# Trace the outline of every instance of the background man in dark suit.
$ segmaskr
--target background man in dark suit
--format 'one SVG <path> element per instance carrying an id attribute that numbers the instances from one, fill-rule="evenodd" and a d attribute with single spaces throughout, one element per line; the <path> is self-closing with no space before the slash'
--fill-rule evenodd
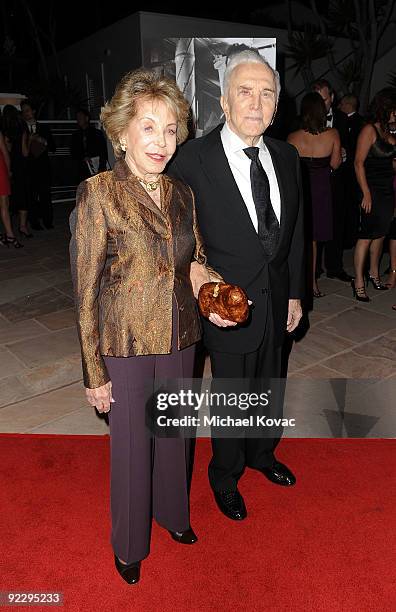
<path id="1" fill-rule="evenodd" d="M 353 94 L 347 94 L 341 98 L 339 105 L 339 110 L 346 115 L 348 133 L 347 154 L 347 159 L 351 156 L 353 162 L 356 149 L 357 140 L 360 132 L 365 122 L 363 118 L 358 112 L 359 106 L 359 98 Z M 348 152 L 352 153 L 348 156 Z"/>
<path id="2" fill-rule="evenodd" d="M 198 221 L 205 244 L 208 262 L 227 282 L 241 286 L 253 302 L 250 318 L 246 324 L 222 330 L 204 319 L 204 342 L 209 352 L 213 378 L 268 379 L 281 377 L 281 353 L 286 331 L 293 331 L 300 321 L 304 279 L 302 198 L 299 159 L 296 150 L 287 143 L 262 136 L 275 116 L 279 92 L 279 75 L 252 49 L 235 55 L 229 60 L 224 79 L 224 94 L 220 101 L 227 121 L 204 137 L 190 141 L 181 148 L 168 171 L 191 185 L 195 195 Z M 228 517 L 238 521 L 246 517 L 246 506 L 236 486 L 246 466 L 259 470 L 274 483 L 287 486 L 295 483 L 295 477 L 287 467 L 275 459 L 274 451 L 280 438 L 217 438 L 212 436 L 213 456 L 209 466 L 209 479 L 219 508 Z"/>
<path id="3" fill-rule="evenodd" d="M 324 100 L 327 112 L 327 126 L 338 130 L 341 142 L 343 162 L 338 169 L 332 172 L 333 216 L 333 240 L 329 241 L 325 243 L 325 265 L 328 278 L 336 278 L 339 280 L 350 283 L 353 278 L 344 271 L 343 262 L 344 236 L 347 218 L 346 211 L 346 182 L 347 178 L 345 170 L 345 162 L 347 158 L 347 154 L 349 139 L 349 135 L 347 123 L 347 119 L 344 113 L 334 107 L 334 92 L 330 83 L 325 79 L 319 79 L 312 84 L 312 90 L 318 92 Z M 317 259 L 319 263 L 321 260 L 321 250 L 319 247 Z"/>
<path id="4" fill-rule="evenodd" d="M 361 192 L 356 177 L 354 166 L 354 161 L 358 136 L 365 122 L 363 118 L 358 112 L 359 106 L 359 99 L 353 94 L 347 94 L 341 98 L 339 105 L 339 109 L 346 115 L 348 132 L 348 142 L 346 152 L 345 170 L 346 180 L 346 219 L 344 237 L 344 248 L 352 248 L 355 244 L 357 237 L 360 215 Z"/>
<path id="5" fill-rule="evenodd" d="M 106 141 L 102 131 L 90 124 L 90 115 L 88 111 L 84 109 L 79 109 L 76 114 L 76 119 L 79 129 L 72 134 L 71 149 L 71 156 L 75 162 L 76 176 L 77 184 L 93 175 L 106 170 L 107 166 L 107 150 Z"/>
<path id="6" fill-rule="evenodd" d="M 35 109 L 29 101 L 26 100 L 21 102 L 21 112 L 23 118 L 26 123 L 29 135 L 29 150 L 28 165 L 32 204 L 29 219 L 32 228 L 36 230 L 42 230 L 41 221 L 47 229 L 53 228 L 53 211 L 51 197 L 51 180 L 50 163 L 48 153 L 54 153 L 56 149 L 55 143 L 49 126 L 37 121 Z"/>

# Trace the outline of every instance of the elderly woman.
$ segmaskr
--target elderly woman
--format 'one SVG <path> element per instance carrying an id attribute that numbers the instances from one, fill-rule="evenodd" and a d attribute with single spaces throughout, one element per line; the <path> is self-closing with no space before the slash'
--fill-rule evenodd
<path id="1" fill-rule="evenodd" d="M 101 412 L 109 412 L 111 452 L 111 490 L 112 542 L 116 568 L 124 580 L 130 584 L 136 583 L 140 576 L 140 563 L 149 553 L 152 515 L 178 543 L 191 544 L 197 541 L 189 521 L 189 440 L 181 438 L 156 438 L 144 426 L 148 383 L 154 391 L 156 379 L 192 378 L 195 344 L 201 336 L 200 322 L 195 298 L 202 283 L 218 279 L 205 265 L 206 260 L 196 222 L 193 193 L 187 185 L 162 173 L 177 146 L 187 138 L 188 105 L 174 81 L 140 70 L 126 74 L 118 85 L 112 100 L 102 109 L 101 120 L 118 158 L 112 170 L 87 179 L 79 185 L 76 207 L 71 216 L 72 237 L 70 251 L 84 379 L 88 401 Z M 213 323 L 224 326 L 229 324 L 212 316 Z"/>

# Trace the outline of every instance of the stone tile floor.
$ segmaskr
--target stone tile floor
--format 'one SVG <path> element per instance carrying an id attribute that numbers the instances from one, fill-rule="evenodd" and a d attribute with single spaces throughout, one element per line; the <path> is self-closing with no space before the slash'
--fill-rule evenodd
<path id="1" fill-rule="evenodd" d="M 98 415 L 85 401 L 81 371 L 79 346 L 75 329 L 68 255 L 68 216 L 72 203 L 55 205 L 55 230 L 36 232 L 32 240 L 24 239 L 24 249 L 0 248 L 0 432 L 108 434 L 107 418 Z M 362 430 L 362 435 L 390 435 L 388 422 L 386 428 L 378 415 L 378 407 L 370 416 L 367 404 L 381 403 L 381 413 L 392 413 L 396 395 L 396 313 L 390 308 L 396 301 L 396 291 L 377 292 L 369 288 L 370 303 L 362 304 L 353 299 L 349 285 L 338 281 L 322 278 L 319 286 L 326 296 L 315 301 L 313 311 L 309 313 L 309 330 L 293 347 L 289 361 L 289 376 L 292 392 L 286 394 L 286 409 L 299 413 L 301 428 L 289 435 L 328 435 L 348 431 L 345 412 L 340 422 L 340 403 L 332 381 L 346 380 L 349 384 L 361 380 L 360 389 L 369 390 L 347 409 L 352 416 L 358 406 L 365 406 L 367 431 Z M 352 252 L 345 252 L 345 268 L 352 273 Z M 206 363 L 205 373 L 210 376 L 210 368 Z M 370 396 L 379 385 L 381 392 Z M 336 417 L 325 413 L 334 409 Z M 387 255 L 383 260 L 383 267 L 387 267 Z M 348 404 L 344 400 L 342 410 Z"/>

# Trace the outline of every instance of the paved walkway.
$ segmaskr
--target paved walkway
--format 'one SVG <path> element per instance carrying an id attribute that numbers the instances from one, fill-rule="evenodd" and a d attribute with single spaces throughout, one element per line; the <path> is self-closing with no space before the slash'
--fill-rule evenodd
<path id="1" fill-rule="evenodd" d="M 69 234 L 67 220 L 72 205 L 56 205 L 56 230 L 37 232 L 32 240 L 24 240 L 25 247 L 20 250 L 0 248 L 0 432 L 95 434 L 108 433 L 107 421 L 86 404 L 82 382 L 79 347 L 74 322 L 73 302 L 68 257 Z M 389 398 L 385 406 L 394 404 L 396 371 L 396 312 L 391 310 L 391 305 L 396 302 L 396 291 L 376 292 L 369 288 L 371 302 L 363 305 L 353 300 L 350 286 L 337 281 L 322 279 L 319 286 L 326 296 L 315 301 L 314 311 L 309 314 L 310 328 L 304 338 L 294 344 L 289 363 L 290 381 L 295 381 L 293 389 L 305 389 L 299 405 L 306 406 L 310 390 L 324 388 L 315 386 L 320 381 L 336 379 L 375 379 L 376 383 L 388 381 Z M 320 417 L 328 430 L 327 435 L 334 434 L 334 421 Z M 380 435 L 383 429 L 367 428 L 361 435 Z M 346 254 L 346 269 L 351 272 L 351 252 Z M 314 428 L 310 435 L 317 435 L 319 430 Z"/>

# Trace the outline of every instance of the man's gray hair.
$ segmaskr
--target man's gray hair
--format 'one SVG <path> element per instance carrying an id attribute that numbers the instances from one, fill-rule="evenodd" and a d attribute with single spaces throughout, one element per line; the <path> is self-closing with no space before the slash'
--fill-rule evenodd
<path id="1" fill-rule="evenodd" d="M 246 63 L 257 63 L 265 65 L 271 72 L 274 78 L 276 98 L 276 102 L 278 102 L 281 87 L 279 73 L 254 49 L 247 49 L 231 56 L 231 58 L 228 62 L 224 75 L 223 84 L 223 95 L 226 96 L 229 88 L 230 79 L 232 72 L 238 65 Z"/>

